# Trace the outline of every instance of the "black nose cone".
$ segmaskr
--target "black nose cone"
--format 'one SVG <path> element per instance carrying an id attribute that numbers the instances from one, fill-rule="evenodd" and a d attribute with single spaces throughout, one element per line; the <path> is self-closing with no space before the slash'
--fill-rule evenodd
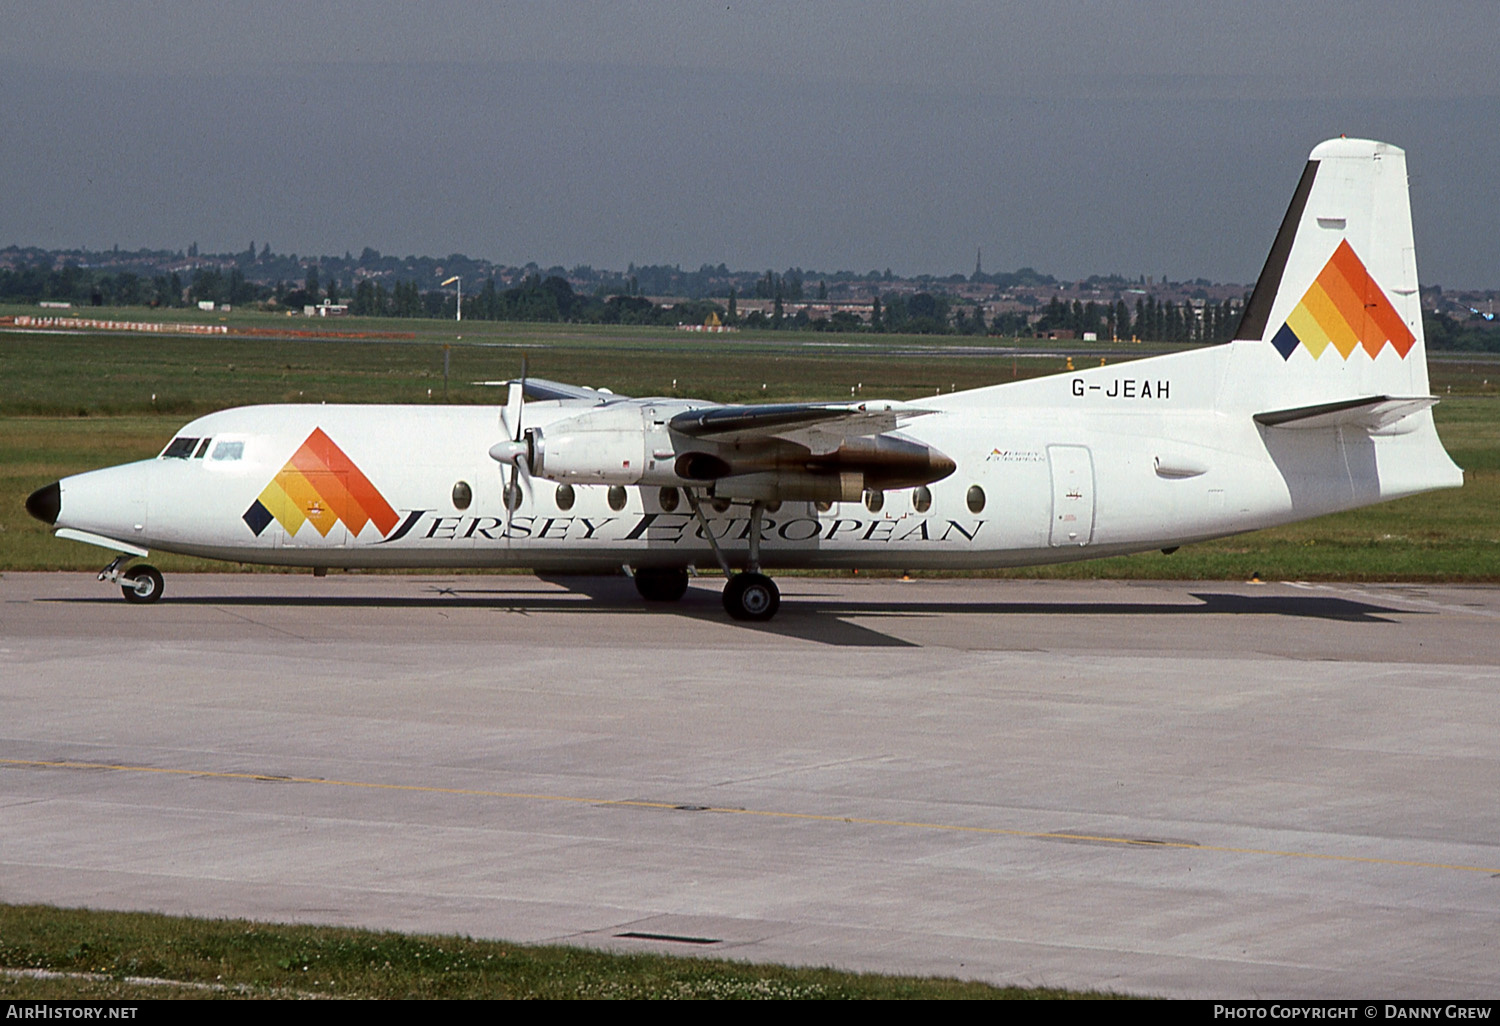
<path id="1" fill-rule="evenodd" d="M 33 492 L 25 501 L 26 510 L 34 517 L 50 525 L 55 525 L 60 514 L 61 493 L 60 483 L 55 482 Z"/>

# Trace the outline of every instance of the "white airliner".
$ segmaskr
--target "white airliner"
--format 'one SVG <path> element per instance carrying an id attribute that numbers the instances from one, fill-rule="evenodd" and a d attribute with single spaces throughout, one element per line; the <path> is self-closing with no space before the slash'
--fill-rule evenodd
<path id="1" fill-rule="evenodd" d="M 633 398 L 534 379 L 512 382 L 506 406 L 272 405 L 215 412 L 187 424 L 157 458 L 68 477 L 32 493 L 26 508 L 62 536 L 119 553 L 100 575 L 136 603 L 158 600 L 164 585 L 156 568 L 125 563 L 154 549 L 232 561 L 311 567 L 498 567 L 631 573 L 644 599 L 669 602 L 683 596 L 691 567 L 724 570 L 724 606 L 735 619 L 769 620 L 780 604 L 770 567 L 996 568 L 1165 549 L 1463 483 L 1433 426 L 1403 150 L 1386 144 L 1340 137 L 1314 148 L 1233 342 L 1203 349 L 971 390 L 920 401 L 731 406 L 671 398 Z"/>

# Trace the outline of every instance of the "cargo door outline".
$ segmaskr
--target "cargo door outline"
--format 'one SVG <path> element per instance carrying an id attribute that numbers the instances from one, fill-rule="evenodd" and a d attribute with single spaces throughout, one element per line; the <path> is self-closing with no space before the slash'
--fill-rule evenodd
<path id="1" fill-rule="evenodd" d="M 1088 545 L 1093 539 L 1095 515 L 1095 487 L 1091 450 L 1084 446 L 1055 445 L 1048 448 L 1052 487 L 1052 509 L 1050 543 L 1053 547 Z"/>
<path id="2" fill-rule="evenodd" d="M 307 486 L 297 482 L 289 488 L 288 497 L 297 507 L 302 519 L 292 531 L 283 531 L 275 543 L 276 548 L 310 550 L 349 547 L 349 532 L 340 512 L 345 504 L 340 500 L 348 494 L 348 473 L 340 471 L 313 470 L 299 472 Z M 318 530 L 319 524 L 327 528 L 326 535 Z"/>

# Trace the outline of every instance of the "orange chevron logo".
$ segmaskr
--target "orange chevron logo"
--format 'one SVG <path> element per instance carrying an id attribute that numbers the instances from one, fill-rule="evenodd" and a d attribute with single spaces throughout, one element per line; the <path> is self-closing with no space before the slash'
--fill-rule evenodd
<path id="1" fill-rule="evenodd" d="M 1348 243 L 1344 239 L 1271 342 L 1287 361 L 1299 346 L 1306 349 L 1316 360 L 1330 345 L 1346 360 L 1360 346 L 1373 358 L 1388 344 L 1404 359 L 1415 342 L 1415 337 Z"/>
<path id="2" fill-rule="evenodd" d="M 356 536 L 371 522 L 382 535 L 389 534 L 399 519 L 396 512 L 353 462 L 321 429 L 316 428 L 245 513 L 242 518 L 258 537 L 274 519 L 290 535 L 295 535 L 304 523 L 309 523 L 325 538 L 337 522 L 342 521 L 351 535 Z"/>

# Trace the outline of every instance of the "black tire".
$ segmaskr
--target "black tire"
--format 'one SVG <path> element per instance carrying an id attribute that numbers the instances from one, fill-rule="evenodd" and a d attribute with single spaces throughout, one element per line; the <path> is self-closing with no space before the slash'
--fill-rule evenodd
<path id="1" fill-rule="evenodd" d="M 164 580 L 162 574 L 152 566 L 142 564 L 132 567 L 124 572 L 122 576 L 128 583 L 122 584 L 121 588 L 123 596 L 128 602 L 142 604 L 153 603 L 160 599 L 164 589 Z"/>
<path id="2" fill-rule="evenodd" d="M 737 574 L 730 578 L 723 593 L 724 607 L 731 617 L 737 620 L 756 622 L 767 622 L 777 613 L 780 601 L 779 590 L 772 579 L 762 574 L 746 572 Z"/>
<path id="3" fill-rule="evenodd" d="M 685 569 L 658 568 L 647 568 L 634 571 L 635 586 L 642 598 L 649 602 L 674 602 L 680 600 L 686 592 L 689 582 L 689 575 Z"/>

